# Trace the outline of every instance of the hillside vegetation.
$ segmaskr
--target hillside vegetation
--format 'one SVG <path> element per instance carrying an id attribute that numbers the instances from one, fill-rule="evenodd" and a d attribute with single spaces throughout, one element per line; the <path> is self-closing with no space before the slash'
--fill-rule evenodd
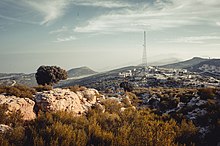
<path id="1" fill-rule="evenodd" d="M 0 145 L 6 146 L 13 145 L 20 146 L 24 145 L 43 146 L 57 146 L 55 145 L 70 146 L 92 146 L 96 145 L 105 146 L 112 146 L 117 145 L 128 146 L 132 145 L 139 146 L 149 145 L 149 146 L 194 145 L 215 145 L 220 141 L 219 137 L 220 125 L 220 109 L 219 104 L 220 94 L 219 89 L 204 88 L 198 89 L 190 89 L 178 88 L 174 89 L 162 88 L 141 88 L 133 91 L 133 93 L 129 92 L 125 93 L 129 98 L 124 98 L 119 102 L 110 98 L 101 102 L 104 107 L 94 106 L 86 113 L 80 116 L 75 116 L 75 114 L 71 112 L 60 111 L 54 112 L 39 112 L 38 117 L 31 121 L 22 121 L 22 116 L 19 111 L 7 114 L 7 105 L 0 105 L 0 124 L 5 124 L 11 127 L 7 132 L 0 132 Z M 209 101 L 201 107 L 207 109 L 208 113 L 197 120 L 191 120 L 185 116 L 184 116 L 186 112 L 195 107 L 187 107 L 173 114 L 163 114 L 158 110 L 165 111 L 173 106 L 175 107 L 179 101 L 188 103 L 196 93 L 203 100 Z M 46 90 L 52 90 L 49 86 L 45 88 L 41 86 L 34 88 L 36 89 L 19 86 L 13 87 L 0 87 L 0 93 L 19 96 L 22 98 L 29 97 L 29 94 L 35 94 L 37 89 L 39 91 Z M 159 106 L 159 110 L 153 106 L 144 107 L 144 99 L 141 99 L 143 93 L 148 93 L 154 96 L 155 94 L 160 97 L 161 102 Z M 203 126 L 208 123 L 211 128 L 208 134 L 202 137 L 200 131 L 199 126 Z M 74 87 L 69 87 L 72 92 L 83 90 L 84 87 L 76 86 Z"/>

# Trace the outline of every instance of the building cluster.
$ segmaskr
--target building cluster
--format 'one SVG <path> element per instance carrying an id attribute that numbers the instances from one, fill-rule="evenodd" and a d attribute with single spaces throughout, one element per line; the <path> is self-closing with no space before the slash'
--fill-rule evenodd
<path id="1" fill-rule="evenodd" d="M 150 66 L 148 67 L 138 67 L 134 69 L 121 72 L 117 75 L 121 78 L 124 78 L 131 82 L 136 86 L 141 87 L 160 87 L 158 86 L 165 87 L 177 87 L 175 88 L 182 87 L 219 87 L 220 85 L 220 80 L 213 77 L 203 76 L 197 73 L 187 71 L 186 69 L 169 69 Z"/>

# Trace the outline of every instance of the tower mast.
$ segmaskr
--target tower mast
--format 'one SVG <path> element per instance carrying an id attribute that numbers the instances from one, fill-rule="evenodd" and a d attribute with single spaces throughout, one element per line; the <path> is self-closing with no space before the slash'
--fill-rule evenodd
<path id="1" fill-rule="evenodd" d="M 147 66 L 147 56 L 146 43 L 146 31 L 144 31 L 144 39 L 143 50 L 142 63 L 143 66 Z"/>

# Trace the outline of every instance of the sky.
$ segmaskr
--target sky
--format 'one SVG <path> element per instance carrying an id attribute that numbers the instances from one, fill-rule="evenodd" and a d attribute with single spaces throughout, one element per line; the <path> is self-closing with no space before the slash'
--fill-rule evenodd
<path id="1" fill-rule="evenodd" d="M 156 62 L 168 59 L 176 59 L 180 60 L 189 59 L 196 56 L 203 57 L 220 58 L 220 0 L 0 0 L 0 72 L 20 72 L 29 73 L 36 72 L 37 68 L 42 65 L 56 65 L 67 70 L 73 68 L 83 66 L 87 66 L 97 71 L 104 71 L 119 67 L 131 65 L 136 65 L 141 64 L 143 48 L 143 32 L 147 31 L 147 57 L 149 62 Z"/>

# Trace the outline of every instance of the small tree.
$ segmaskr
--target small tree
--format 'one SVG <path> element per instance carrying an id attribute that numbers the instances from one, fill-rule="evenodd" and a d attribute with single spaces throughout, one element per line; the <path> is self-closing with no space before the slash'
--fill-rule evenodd
<path id="1" fill-rule="evenodd" d="M 52 85 L 60 81 L 60 80 L 64 80 L 67 79 L 67 72 L 59 67 L 55 66 L 41 66 L 37 69 L 37 73 L 35 75 L 37 82 L 40 85 Z"/>
<path id="2" fill-rule="evenodd" d="M 126 91 L 131 92 L 133 89 L 133 85 L 131 83 L 127 82 L 122 82 L 121 84 L 120 82 L 120 87 L 124 89 L 124 91 L 125 91 L 128 92 Z"/>

